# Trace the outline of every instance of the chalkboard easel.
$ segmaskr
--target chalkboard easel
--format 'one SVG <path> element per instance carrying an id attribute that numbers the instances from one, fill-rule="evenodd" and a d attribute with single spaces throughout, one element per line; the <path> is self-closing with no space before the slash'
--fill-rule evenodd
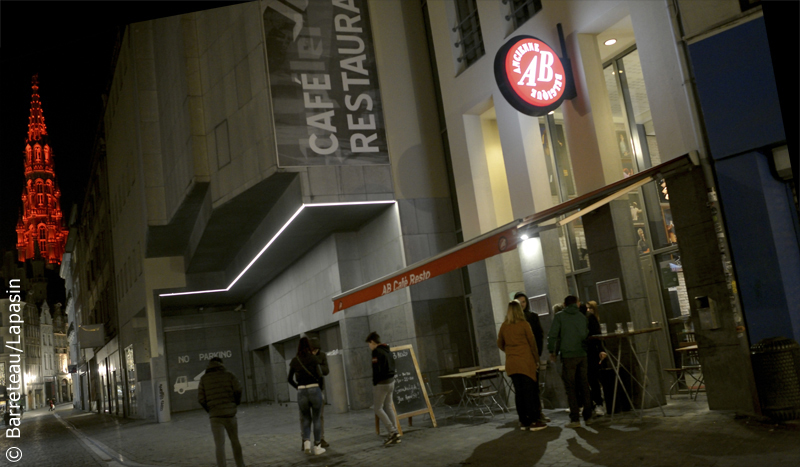
<path id="1" fill-rule="evenodd" d="M 396 415 L 396 424 L 398 431 L 402 436 L 402 431 L 399 420 L 409 418 L 409 427 L 413 422 L 412 416 L 418 415 L 429 414 L 434 427 L 437 427 L 435 416 L 431 406 L 412 345 L 404 345 L 390 348 L 395 362 L 395 386 L 393 394 L 393 404 Z M 376 415 L 376 432 L 380 435 L 380 426 L 378 417 Z"/>

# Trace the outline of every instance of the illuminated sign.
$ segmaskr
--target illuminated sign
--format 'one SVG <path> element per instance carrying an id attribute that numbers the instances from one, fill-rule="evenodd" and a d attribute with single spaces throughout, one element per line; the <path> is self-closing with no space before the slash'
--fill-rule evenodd
<path id="1" fill-rule="evenodd" d="M 509 40 L 498 52 L 495 58 L 494 70 L 496 81 L 501 92 L 508 102 L 517 110 L 531 116 L 542 116 L 557 108 L 565 97 L 567 82 L 564 64 L 552 48 L 542 41 L 532 36 L 516 36 Z"/>

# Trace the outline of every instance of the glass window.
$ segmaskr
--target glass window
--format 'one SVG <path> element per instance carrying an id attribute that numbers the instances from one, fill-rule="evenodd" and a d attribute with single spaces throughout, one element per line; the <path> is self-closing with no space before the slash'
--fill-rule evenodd
<path id="1" fill-rule="evenodd" d="M 483 42 L 476 0 L 455 0 L 458 22 L 454 30 L 459 32 L 460 39 L 455 45 L 461 49 L 462 54 L 458 59 L 459 62 L 464 62 L 468 67 L 485 54 L 485 50 Z"/>
<path id="2" fill-rule="evenodd" d="M 578 297 L 581 302 L 587 302 L 591 300 L 598 301 L 597 289 L 589 271 L 581 274 L 576 274 L 575 277 L 578 288 Z"/>
<path id="3" fill-rule="evenodd" d="M 652 241 L 652 246 L 656 249 L 666 248 L 677 244 L 677 238 L 670 208 L 666 183 L 663 179 L 659 179 L 648 184 L 642 187 L 646 205 L 647 219 Z"/>
<path id="4" fill-rule="evenodd" d="M 668 318 L 676 318 L 690 315 L 690 309 L 689 299 L 686 287 L 680 256 L 677 252 L 658 255 L 656 257 L 661 281 L 662 295 L 665 308 Z"/>
<path id="5" fill-rule="evenodd" d="M 551 145 L 546 118 L 542 117 L 539 117 L 539 126 L 544 155 L 547 168 L 551 195 L 553 200 L 553 205 L 560 204 L 559 187 L 553 160 L 552 155 Z"/>
<path id="6" fill-rule="evenodd" d="M 633 154 L 631 140 L 629 136 L 625 122 L 626 120 L 625 108 L 621 94 L 620 86 L 617 77 L 617 69 L 613 64 L 604 68 L 604 75 L 610 103 L 615 132 L 615 141 L 619 150 L 619 154 L 622 164 L 622 178 L 626 178 L 636 172 L 633 162 Z"/>
<path id="7" fill-rule="evenodd" d="M 576 197 L 576 191 L 569 151 L 563 125 L 563 114 L 560 108 L 543 117 L 539 117 L 540 133 L 547 166 L 550 186 L 554 204 L 560 203 Z"/>
<path id="8" fill-rule="evenodd" d="M 510 14 L 505 17 L 506 20 L 513 20 L 513 27 L 516 29 L 542 9 L 541 0 L 511 0 L 503 3 L 509 3 Z"/>
<path id="9" fill-rule="evenodd" d="M 559 240 L 561 249 L 562 261 L 566 273 L 570 273 L 572 271 L 567 238 L 565 231 L 566 231 L 566 227 L 558 227 L 559 236 Z"/>
<path id="10" fill-rule="evenodd" d="M 590 267 L 589 259 L 584 230 L 582 223 L 582 218 L 579 218 L 567 225 L 568 236 L 573 270 L 582 270 Z"/>
<path id="11" fill-rule="evenodd" d="M 659 163 L 660 159 L 648 100 L 638 50 L 635 50 L 618 61 L 619 77 L 626 102 L 630 127 L 639 170 L 643 170 Z"/>
<path id="12" fill-rule="evenodd" d="M 562 196 L 562 201 L 566 201 L 577 196 L 570 156 L 563 124 L 563 114 L 560 108 L 554 111 L 552 115 L 548 115 L 551 131 L 553 151 L 555 158 L 555 163 L 558 173 L 559 184 L 561 188 Z"/>

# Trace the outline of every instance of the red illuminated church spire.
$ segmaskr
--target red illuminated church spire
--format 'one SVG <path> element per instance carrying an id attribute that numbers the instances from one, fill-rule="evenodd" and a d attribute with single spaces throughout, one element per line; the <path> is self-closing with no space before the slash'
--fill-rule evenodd
<path id="1" fill-rule="evenodd" d="M 41 259 L 50 264 L 60 264 L 66 242 L 68 230 L 63 227 L 60 200 L 61 194 L 54 171 L 54 155 L 50 146 L 38 91 L 38 75 L 33 75 L 32 96 L 26 144 L 24 151 L 25 186 L 22 193 L 22 208 L 17 226 L 17 247 L 19 261 L 23 262 L 30 259 Z"/>

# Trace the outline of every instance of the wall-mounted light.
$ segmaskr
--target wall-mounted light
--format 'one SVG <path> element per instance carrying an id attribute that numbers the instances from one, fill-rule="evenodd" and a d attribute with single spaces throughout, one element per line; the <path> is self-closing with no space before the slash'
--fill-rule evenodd
<path id="1" fill-rule="evenodd" d="M 616 39 L 612 38 L 605 41 L 604 40 L 604 45 L 609 46 L 614 45 L 617 41 Z"/>
<path id="2" fill-rule="evenodd" d="M 522 234 L 520 237 L 520 239 L 524 241 L 529 239 L 530 238 L 529 235 L 525 234 Z"/>
<path id="3" fill-rule="evenodd" d="M 325 207 L 334 206 L 347 206 L 379 204 L 396 204 L 395 200 L 381 200 L 377 201 L 343 202 L 302 204 L 290 218 L 271 238 L 259 252 L 226 288 L 172 293 L 159 294 L 160 297 L 188 295 L 221 292 L 226 292 L 230 290 L 274 242 L 284 230 L 286 230 L 305 208 Z"/>

